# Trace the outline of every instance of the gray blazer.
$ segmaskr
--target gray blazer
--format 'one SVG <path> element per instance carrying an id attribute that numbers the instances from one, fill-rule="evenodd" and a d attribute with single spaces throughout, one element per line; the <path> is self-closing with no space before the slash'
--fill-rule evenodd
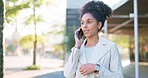
<path id="1" fill-rule="evenodd" d="M 85 52 L 84 48 L 84 44 L 86 41 L 85 39 L 84 42 L 81 47 L 80 49 L 74 48 L 72 48 L 72 51 L 68 60 L 66 64 L 65 63 L 64 72 L 64 76 L 67 78 L 123 78 L 123 73 L 121 61 L 119 53 L 116 45 L 112 42 L 108 40 L 101 37 L 99 37 L 99 40 L 92 55 L 91 56 L 90 61 L 88 63 L 99 64 L 101 68 L 98 74 L 94 73 L 90 74 L 86 76 L 84 76 L 80 73 L 79 69 L 82 64 L 86 64 L 87 63 L 86 59 L 86 56 L 84 50 Z"/>

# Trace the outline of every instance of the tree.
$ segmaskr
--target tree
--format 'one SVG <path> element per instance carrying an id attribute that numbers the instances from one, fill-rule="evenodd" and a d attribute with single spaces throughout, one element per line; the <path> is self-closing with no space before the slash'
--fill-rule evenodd
<path id="1" fill-rule="evenodd" d="M 44 21 L 40 18 L 42 18 L 41 16 L 37 16 L 35 12 L 37 10 L 35 9 L 39 7 L 43 4 L 47 4 L 46 5 L 50 4 L 52 0 L 30 0 L 22 1 L 22 2 L 18 4 L 18 2 L 17 4 L 18 0 L 6 0 L 6 19 L 7 23 L 11 23 L 14 24 L 15 28 L 15 32 L 17 32 L 17 16 L 21 10 L 26 9 L 26 8 L 31 9 L 33 10 L 33 14 L 29 16 L 30 17 L 26 20 L 26 24 L 28 24 L 33 23 L 31 22 L 33 21 L 34 24 L 34 32 L 35 30 L 34 35 L 34 39 L 35 37 L 34 44 L 33 54 L 34 52 L 33 57 L 33 65 L 37 64 L 36 63 L 35 58 L 36 60 L 36 53 L 35 55 L 36 51 L 37 36 L 36 31 L 36 23 L 39 22 Z M 14 5 L 9 5 L 12 4 Z M 31 20 L 32 20 L 32 21 L 29 21 Z"/>
<path id="2" fill-rule="evenodd" d="M 4 74 L 4 58 L 3 45 L 3 31 L 2 33 L 3 29 L 4 15 L 4 5 L 2 0 L 0 0 L 0 78 L 3 78 Z"/>
<path id="3" fill-rule="evenodd" d="M 28 21 L 33 20 L 34 26 L 34 35 L 33 48 L 33 65 L 36 65 L 36 52 L 37 42 L 37 38 L 36 27 L 36 23 L 40 21 L 42 21 L 42 20 L 39 15 L 38 19 L 36 16 L 36 8 L 38 4 L 38 7 L 41 5 L 36 3 L 40 2 L 41 4 L 42 2 L 41 3 L 40 0 L 37 1 L 35 0 L 30 1 L 33 2 L 29 4 L 33 4 L 33 9 L 32 7 L 33 13 L 34 14 L 30 15 L 30 17 L 26 20 L 26 24 L 30 24 L 31 22 Z"/>
<path id="4" fill-rule="evenodd" d="M 8 25 L 8 24 L 15 27 L 15 31 L 13 32 L 11 42 L 12 40 L 12 46 L 13 44 L 14 49 L 13 53 L 16 54 L 17 52 L 17 48 L 19 47 L 19 43 L 18 43 L 20 39 L 20 35 L 18 31 L 18 25 L 19 27 L 18 22 L 19 24 L 18 19 L 19 18 L 17 18 L 22 10 L 27 9 L 25 8 L 29 8 L 29 6 L 28 2 L 22 2 L 24 1 L 19 2 L 18 0 L 6 0 L 5 3 L 6 1 L 5 5 L 6 3 L 5 7 L 6 5 L 6 11 L 5 15 L 6 23 L 5 21 L 6 24 L 4 25 Z M 11 44 L 7 45 L 10 46 Z M 7 51 L 6 52 L 7 54 Z"/>
<path id="5" fill-rule="evenodd" d="M 26 8 L 29 8 L 29 5 L 28 2 L 23 2 L 18 4 L 17 3 L 18 2 L 18 0 L 6 0 L 6 13 L 5 16 L 7 17 L 5 18 L 7 23 L 12 23 L 15 26 L 15 32 L 18 32 L 18 30 L 17 30 L 17 24 L 18 22 L 17 22 L 17 16 L 21 10 L 26 9 Z M 12 4 L 11 6 L 10 4 Z M 16 5 L 17 4 L 17 5 Z"/>
<path id="6" fill-rule="evenodd" d="M 32 6 L 33 14 L 29 16 L 30 17 L 26 20 L 26 24 L 30 24 L 32 22 L 30 22 L 32 19 L 34 26 L 34 40 L 33 45 L 34 43 L 33 50 L 33 65 L 36 65 L 36 55 L 37 41 L 38 41 L 37 38 L 38 37 L 36 32 L 36 28 L 37 22 L 42 22 L 45 20 L 41 19 L 41 17 L 39 14 L 37 17 L 36 10 L 36 9 L 40 7 L 41 5 L 46 4 L 46 5 L 51 3 L 51 0 L 43 0 L 45 1 L 41 0 L 30 0 L 32 1 L 29 0 L 30 4 L 29 2 L 30 6 L 30 9 L 32 5 L 33 7 Z"/>
<path id="7" fill-rule="evenodd" d="M 29 35 L 22 37 L 20 40 L 20 46 L 24 48 L 25 49 L 32 49 L 34 45 L 33 46 L 34 39 L 34 35 Z M 47 38 L 43 36 L 40 36 L 40 34 L 37 38 L 38 43 L 36 44 L 43 45 L 41 44 L 46 44 L 47 40 Z"/>
<path id="8" fill-rule="evenodd" d="M 35 21 L 36 17 L 35 19 L 36 15 L 35 10 L 36 4 L 36 0 L 33 0 L 33 15 L 34 19 L 33 17 L 34 21 L 34 36 L 35 40 L 34 38 L 34 43 L 33 56 L 33 65 L 36 65 L 36 52 L 37 40 L 36 27 L 36 19 Z"/>
<path id="9" fill-rule="evenodd" d="M 24 9 L 29 8 L 29 6 L 28 2 L 26 2 L 20 3 L 16 5 L 16 3 L 19 1 L 17 0 L 6 0 L 6 15 L 5 13 L 6 17 L 7 18 L 5 18 L 7 23 L 8 23 L 12 22 L 17 23 L 17 21 L 16 17 L 20 11 Z M 13 5 L 10 5 L 11 4 Z"/>

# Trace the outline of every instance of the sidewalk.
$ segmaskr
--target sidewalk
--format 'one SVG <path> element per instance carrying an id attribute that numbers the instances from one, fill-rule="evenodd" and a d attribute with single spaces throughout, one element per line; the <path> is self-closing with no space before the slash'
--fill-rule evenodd
<path id="1" fill-rule="evenodd" d="M 48 58 L 38 57 L 37 60 L 37 65 L 39 65 L 45 68 L 41 69 L 42 70 L 22 70 L 26 67 L 32 65 L 32 57 L 30 56 L 6 56 L 5 59 L 5 73 L 4 78 L 64 78 L 62 70 L 63 70 L 63 61 L 59 59 L 55 58 Z"/>
<path id="2" fill-rule="evenodd" d="M 125 67 L 124 67 L 123 71 L 124 69 L 124 78 L 135 78 L 135 65 L 133 61 L 131 64 Z M 140 61 L 139 66 L 139 78 L 148 78 L 148 63 L 147 62 L 141 63 Z"/>
<path id="3" fill-rule="evenodd" d="M 5 74 L 4 78 L 64 78 L 63 73 L 63 69 L 62 64 L 63 66 L 63 61 L 59 59 L 53 58 L 48 59 L 46 58 L 39 58 L 37 59 L 38 63 L 38 65 L 42 65 L 40 66 L 45 67 L 41 70 L 24 70 L 22 69 L 26 67 L 27 66 L 32 65 L 32 57 L 30 56 L 25 56 L 21 57 L 17 56 L 10 56 L 12 57 L 8 56 L 10 57 L 5 57 L 5 65 L 6 71 L 5 69 Z M 124 78 L 135 78 L 135 66 L 133 62 L 130 65 L 126 66 L 123 68 L 124 72 Z M 140 77 L 138 78 L 148 78 L 148 63 L 144 62 L 146 63 L 139 63 L 139 69 Z"/>

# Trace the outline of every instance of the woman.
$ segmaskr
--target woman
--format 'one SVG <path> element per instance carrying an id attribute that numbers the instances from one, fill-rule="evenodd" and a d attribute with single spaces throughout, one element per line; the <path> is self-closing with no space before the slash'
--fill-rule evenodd
<path id="1" fill-rule="evenodd" d="M 111 8 L 107 6 L 107 5 L 100 1 L 91 1 L 89 2 L 83 6 L 80 17 L 81 23 L 81 27 L 76 30 L 75 35 L 75 45 L 72 49 L 71 55 L 70 56 L 66 64 L 65 65 L 64 72 L 64 76 L 67 78 L 123 78 L 123 75 L 121 62 L 119 54 L 117 47 L 114 43 L 103 38 L 99 36 L 98 37 L 98 33 L 102 28 L 106 19 L 111 16 L 112 12 Z M 84 35 L 82 36 L 80 36 L 81 31 L 83 31 Z M 84 41 L 84 37 L 85 36 L 86 38 Z"/>

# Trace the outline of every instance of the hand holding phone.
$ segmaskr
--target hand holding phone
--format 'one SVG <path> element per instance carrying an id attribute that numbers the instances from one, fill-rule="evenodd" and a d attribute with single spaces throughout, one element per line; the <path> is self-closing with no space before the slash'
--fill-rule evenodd
<path id="1" fill-rule="evenodd" d="M 80 48 L 83 43 L 84 39 L 84 35 L 82 29 L 80 28 L 78 28 L 75 33 L 75 46 L 73 47 L 77 48 Z"/>
<path id="2" fill-rule="evenodd" d="M 84 34 L 81 28 L 80 27 L 80 31 L 77 31 L 77 35 L 78 39 L 81 39 L 82 38 Z"/>

